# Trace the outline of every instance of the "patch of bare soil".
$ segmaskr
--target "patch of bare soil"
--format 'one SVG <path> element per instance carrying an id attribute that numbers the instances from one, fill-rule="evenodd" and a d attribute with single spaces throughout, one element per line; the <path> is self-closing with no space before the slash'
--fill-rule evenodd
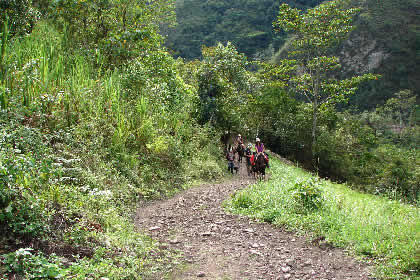
<path id="1" fill-rule="evenodd" d="M 219 184 L 207 184 L 184 192 L 168 200 L 154 202 L 148 205 L 141 206 L 137 211 L 135 222 L 139 230 L 147 232 L 155 239 L 161 242 L 163 248 L 182 251 L 183 260 L 187 265 L 183 271 L 174 272 L 172 279 L 351 279 L 372 279 L 367 265 L 359 262 L 350 257 L 342 250 L 328 246 L 321 242 L 317 244 L 310 243 L 303 237 L 287 232 L 282 229 L 266 223 L 259 223 L 248 218 L 234 215 L 224 212 L 221 203 L 237 190 L 244 188 L 253 183 L 254 179 L 246 175 L 245 163 L 241 163 L 238 175 L 237 173 L 231 181 Z"/>

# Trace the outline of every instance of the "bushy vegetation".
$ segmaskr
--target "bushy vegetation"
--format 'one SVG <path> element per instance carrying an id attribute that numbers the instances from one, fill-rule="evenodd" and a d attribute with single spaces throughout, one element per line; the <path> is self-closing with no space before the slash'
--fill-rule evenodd
<path id="1" fill-rule="evenodd" d="M 46 133 L 38 127 L 23 124 L 28 118 L 2 114 L 1 122 L 0 179 L 1 186 L 0 195 L 1 199 L 0 222 L 2 263 L 0 276 L 13 275 L 27 279 L 74 277 L 80 279 L 91 277 L 141 278 L 151 274 L 153 269 L 164 271 L 169 268 L 157 264 L 149 254 L 157 254 L 166 259 L 173 256 L 159 250 L 151 239 L 135 231 L 130 215 L 140 190 L 134 187 L 127 177 L 122 175 L 118 169 L 98 157 L 98 152 L 91 152 L 83 156 L 72 149 L 71 131 Z M 51 147 L 50 140 L 63 142 Z M 64 143 L 70 145 L 65 148 Z"/>
<path id="2" fill-rule="evenodd" d="M 335 184 L 328 180 L 319 180 L 312 175 L 294 166 L 287 165 L 274 158 L 271 161 L 271 177 L 269 181 L 256 184 L 236 193 L 225 204 L 226 208 L 235 213 L 249 216 L 284 227 L 289 230 L 305 233 L 311 240 L 320 240 L 325 238 L 324 242 L 331 245 L 347 248 L 360 255 L 375 262 L 378 266 L 378 276 L 388 279 L 412 279 L 419 274 L 419 245 L 420 213 L 418 208 L 381 197 L 354 191 L 346 185 Z"/>
<path id="3" fill-rule="evenodd" d="M 379 131 L 375 131 L 370 127 L 357 115 L 344 114 L 339 116 L 339 121 L 336 128 L 332 131 L 325 131 L 319 144 L 319 159 L 320 163 L 319 168 L 328 174 L 335 177 L 344 179 L 353 184 L 358 189 L 372 193 L 386 195 L 395 199 L 400 199 L 404 201 L 409 201 L 415 204 L 419 202 L 420 189 L 419 172 L 418 168 L 420 157 L 419 150 L 410 145 L 400 145 L 398 139 L 395 143 L 392 139 L 398 138 L 392 130 L 388 122 L 388 127 L 383 130 L 389 134 L 390 138 L 385 137 L 380 135 Z M 419 126 L 414 126 L 405 130 L 417 130 Z"/>
<path id="4" fill-rule="evenodd" d="M 420 191 L 419 175 L 418 124 L 415 120 L 416 106 L 412 103 L 411 109 L 404 110 L 406 116 L 400 126 L 400 113 L 393 114 L 390 108 L 378 107 L 376 111 L 359 114 L 348 112 L 338 112 L 331 106 L 324 107 L 320 112 L 319 125 L 319 135 L 314 151 L 316 168 L 313 169 L 309 147 L 311 143 L 311 128 L 312 124 L 311 109 L 307 104 L 301 103 L 292 98 L 282 88 L 266 87 L 257 103 L 261 112 L 265 112 L 264 120 L 266 125 L 260 129 L 260 135 L 269 145 L 272 150 L 317 172 L 322 176 L 331 178 L 338 181 L 346 181 L 356 189 L 366 192 L 382 195 L 418 204 Z"/>

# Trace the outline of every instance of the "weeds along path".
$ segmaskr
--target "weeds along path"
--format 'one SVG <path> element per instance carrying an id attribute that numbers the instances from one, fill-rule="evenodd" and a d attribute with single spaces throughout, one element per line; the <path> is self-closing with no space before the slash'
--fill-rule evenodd
<path id="1" fill-rule="evenodd" d="M 254 179 L 250 178 L 246 175 L 245 163 L 241 164 L 240 171 L 230 181 L 218 184 L 208 184 L 185 191 L 170 199 L 162 201 L 157 201 L 141 207 L 137 210 L 135 222 L 139 230 L 147 232 L 155 239 L 161 243 L 161 248 L 180 251 L 185 265 L 182 270 L 173 272 L 170 279 L 359 279 L 370 279 L 368 267 L 347 256 L 342 250 L 326 246 L 322 247 L 310 244 L 304 237 L 300 237 L 265 223 L 258 223 L 247 218 L 229 214 L 224 211 L 221 203 L 237 190 L 244 188 L 250 184 L 254 183 Z M 154 279 L 161 279 L 159 275 Z"/>

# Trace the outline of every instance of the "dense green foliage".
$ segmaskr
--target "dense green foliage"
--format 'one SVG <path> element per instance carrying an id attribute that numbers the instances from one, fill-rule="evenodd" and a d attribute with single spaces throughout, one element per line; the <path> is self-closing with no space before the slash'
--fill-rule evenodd
<path id="1" fill-rule="evenodd" d="M 148 26 L 146 37 L 128 39 L 124 37 L 131 31 L 117 29 L 115 13 L 127 2 L 112 1 L 106 18 L 88 18 L 91 29 L 84 29 L 80 7 L 64 10 L 72 15 L 60 14 L 64 4 L 81 5 L 87 9 L 96 8 L 94 1 L 67 2 L 57 1 L 48 14 L 51 19 L 36 23 L 31 33 L 25 36 L 9 33 L 7 28 L 3 28 L 1 43 L 2 48 L 0 86 L 1 109 L 0 120 L 0 229 L 1 275 L 14 275 L 30 279 L 45 277 L 58 277 L 84 279 L 94 276 L 118 279 L 140 279 L 152 274 L 163 278 L 177 260 L 167 252 L 161 251 L 149 237 L 135 231 L 131 216 L 139 200 L 150 199 L 170 195 L 195 181 L 216 179 L 223 173 L 218 158 L 220 151 L 216 131 L 206 126 L 199 126 L 194 118 L 198 96 L 195 88 L 186 84 L 181 76 L 184 63 L 175 60 L 160 47 L 160 37 L 155 19 L 170 10 L 170 6 L 157 0 L 155 10 L 139 6 L 129 12 L 132 18 L 127 17 L 127 29 L 136 27 L 131 22 L 138 20 L 142 27 Z M 127 40 L 121 45 L 113 39 L 117 37 Z M 107 40 L 114 42 L 108 46 Z M 100 37 L 92 36 L 99 32 Z"/>
<path id="2" fill-rule="evenodd" d="M 311 130 L 313 122 L 312 117 L 312 107 L 308 104 L 302 103 L 290 96 L 281 85 L 270 83 L 263 88 L 261 95 L 256 97 L 253 106 L 257 106 L 258 110 L 254 115 L 261 114 L 259 130 L 259 134 L 272 150 L 292 160 L 301 162 L 305 166 L 311 169 L 311 152 L 316 160 L 316 170 L 320 175 L 342 181 L 347 181 L 357 189 L 372 193 L 388 195 L 397 199 L 407 199 L 415 203 L 418 202 L 420 192 L 419 171 L 420 154 L 418 149 L 419 125 L 416 115 L 416 105 L 412 103 L 410 108 L 402 111 L 405 116 L 400 123 L 400 110 L 392 106 L 379 107 L 376 111 L 359 114 L 347 112 L 338 112 L 331 106 L 324 106 L 319 113 L 317 143 L 312 153 L 310 147 L 312 139 Z M 390 99 L 391 104 L 399 98 Z"/>
<path id="3" fill-rule="evenodd" d="M 107 66 L 118 66 L 135 57 L 144 55 L 144 50 L 155 50 L 159 48 L 162 41 L 162 37 L 158 34 L 159 28 L 159 24 L 166 24 L 170 25 L 174 22 L 173 0 L 147 1 L 125 0 L 103 1 L 84 0 L 86 1 L 60 0 L 50 4 L 50 16 L 66 35 L 73 48 L 78 47 L 84 48 L 89 55 L 96 56 L 100 55 L 106 59 L 103 63 Z"/>
<path id="4" fill-rule="evenodd" d="M 230 131 L 234 128 L 244 126 L 244 115 L 240 113 L 244 102 L 245 96 L 253 91 L 257 84 L 252 78 L 252 74 L 245 69 L 249 63 L 243 54 L 239 54 L 233 45 L 229 43 L 225 46 L 219 43 L 216 47 L 208 48 L 203 48 L 203 59 L 200 67 L 197 72 L 197 76 L 198 90 L 200 94 L 200 105 L 199 120 L 203 123 L 209 123 L 223 131 Z"/>
<path id="5" fill-rule="evenodd" d="M 36 22 L 40 17 L 40 12 L 35 8 L 31 5 L 33 1 L 29 0 L 0 0 L 0 26 L 3 27 L 5 22 L 9 22 L 9 27 L 11 35 L 19 34 L 23 34 L 31 31 Z"/>
<path id="6" fill-rule="evenodd" d="M 320 180 L 296 167 L 284 164 L 273 158 L 271 164 L 271 181 L 259 183 L 236 193 L 224 204 L 228 209 L 236 213 L 253 217 L 259 220 L 272 223 L 307 234 L 313 240 L 322 240 L 327 244 L 347 248 L 363 256 L 373 259 L 378 265 L 378 275 L 387 279 L 414 279 L 420 273 L 419 245 L 420 213 L 418 208 L 375 196 L 356 192 L 345 185 L 334 184 L 326 180 Z"/>

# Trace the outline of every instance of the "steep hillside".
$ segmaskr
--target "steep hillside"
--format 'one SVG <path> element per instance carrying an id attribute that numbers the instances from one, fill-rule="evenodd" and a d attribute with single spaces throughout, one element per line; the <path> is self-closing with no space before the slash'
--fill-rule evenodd
<path id="1" fill-rule="evenodd" d="M 345 71 L 355 73 L 363 73 L 371 71 L 384 75 L 379 82 L 372 83 L 361 89 L 353 98 L 351 103 L 363 109 L 367 109 L 378 104 L 382 104 L 395 93 L 404 89 L 409 89 L 419 95 L 420 81 L 420 40 L 420 2 L 413 0 L 403 0 L 397 1 L 383 0 L 379 6 L 376 0 L 366 0 L 362 5 L 362 12 L 358 19 L 357 28 L 342 48 L 340 54 Z"/>
<path id="2" fill-rule="evenodd" d="M 173 30 L 166 31 L 168 39 L 166 44 L 172 50 L 174 55 L 189 59 L 199 58 L 201 51 L 201 45 L 212 46 L 219 42 L 224 42 L 231 41 L 238 48 L 239 52 L 244 53 L 249 57 L 260 56 L 269 56 L 284 43 L 284 34 L 274 34 L 272 27 L 272 23 L 277 16 L 279 4 L 285 2 L 301 9 L 312 7 L 322 2 L 322 0 L 306 0 L 292 1 L 288 0 L 284 1 L 276 0 L 242 0 L 238 1 L 216 0 L 178 0 L 176 3 L 176 10 L 178 26 Z"/>

